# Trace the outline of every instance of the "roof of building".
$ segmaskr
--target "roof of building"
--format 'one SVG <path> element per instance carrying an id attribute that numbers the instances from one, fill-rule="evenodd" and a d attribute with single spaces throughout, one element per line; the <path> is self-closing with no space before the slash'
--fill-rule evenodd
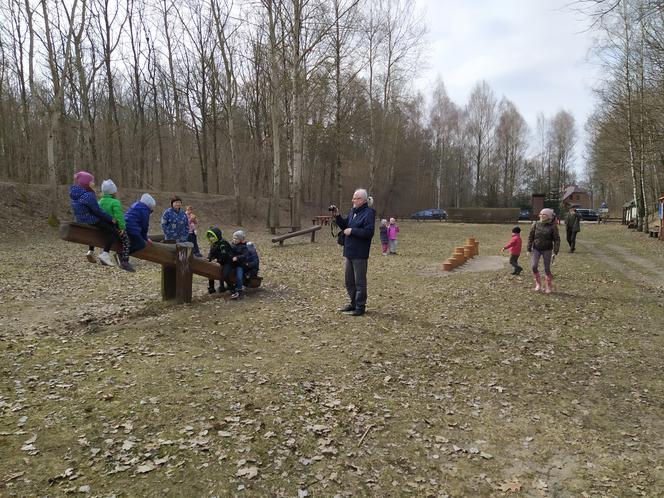
<path id="1" fill-rule="evenodd" d="M 564 190 L 563 198 L 562 199 L 563 201 L 573 194 L 576 193 L 581 193 L 585 194 L 586 192 L 585 190 L 579 189 L 577 185 L 573 185 L 566 187 Z"/>

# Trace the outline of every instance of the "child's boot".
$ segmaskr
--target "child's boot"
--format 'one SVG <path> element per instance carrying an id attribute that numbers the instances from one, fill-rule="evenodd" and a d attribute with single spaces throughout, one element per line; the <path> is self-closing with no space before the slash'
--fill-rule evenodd
<path id="1" fill-rule="evenodd" d="M 547 275 L 546 278 L 546 284 L 544 292 L 547 293 L 551 293 L 553 290 L 552 284 L 552 280 L 553 280 L 551 275 Z"/>
<path id="2" fill-rule="evenodd" d="M 534 275 L 536 286 L 535 284 L 534 290 L 536 291 L 540 291 L 541 289 L 541 280 L 539 272 Z"/>
<path id="3" fill-rule="evenodd" d="M 97 263 L 97 258 L 93 250 L 88 250 L 86 254 L 86 259 L 91 263 Z"/>
<path id="4" fill-rule="evenodd" d="M 99 259 L 102 264 L 106 266 L 115 266 L 115 265 L 109 253 L 105 251 L 104 251 L 99 255 Z"/>

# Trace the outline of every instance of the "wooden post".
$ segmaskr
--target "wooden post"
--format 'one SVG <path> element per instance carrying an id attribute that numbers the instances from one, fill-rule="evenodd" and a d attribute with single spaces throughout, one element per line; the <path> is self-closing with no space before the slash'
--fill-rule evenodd
<path id="1" fill-rule="evenodd" d="M 189 242 L 176 243 L 175 289 L 175 298 L 177 303 L 191 303 L 192 299 L 192 285 L 193 275 L 191 267 L 191 261 L 193 253 L 193 244 Z"/>
<path id="2" fill-rule="evenodd" d="M 315 243 L 315 237 L 316 231 L 312 231 L 311 234 L 311 243 Z M 322 223 L 321 224 L 322 226 Z"/>
<path id="3" fill-rule="evenodd" d="M 162 265 L 161 279 L 162 299 L 163 301 L 175 299 L 176 295 L 176 271 L 174 267 L 170 266 Z"/>

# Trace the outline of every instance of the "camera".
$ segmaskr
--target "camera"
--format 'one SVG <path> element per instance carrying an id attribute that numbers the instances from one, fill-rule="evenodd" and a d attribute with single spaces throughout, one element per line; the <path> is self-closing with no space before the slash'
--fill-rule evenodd
<path id="1" fill-rule="evenodd" d="M 331 212 L 336 212 L 337 210 L 337 209 L 336 205 L 332 204 L 328 207 L 328 211 Z"/>

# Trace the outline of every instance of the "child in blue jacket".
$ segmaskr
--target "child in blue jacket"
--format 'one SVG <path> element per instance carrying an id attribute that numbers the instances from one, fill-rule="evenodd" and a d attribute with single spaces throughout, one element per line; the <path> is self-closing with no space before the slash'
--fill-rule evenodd
<path id="1" fill-rule="evenodd" d="M 126 232 L 130 240 L 130 254 L 134 253 L 143 249 L 148 245 L 152 243 L 148 237 L 149 221 L 150 216 L 156 205 L 155 199 L 149 193 L 144 193 L 138 202 L 134 203 L 125 214 Z"/>

